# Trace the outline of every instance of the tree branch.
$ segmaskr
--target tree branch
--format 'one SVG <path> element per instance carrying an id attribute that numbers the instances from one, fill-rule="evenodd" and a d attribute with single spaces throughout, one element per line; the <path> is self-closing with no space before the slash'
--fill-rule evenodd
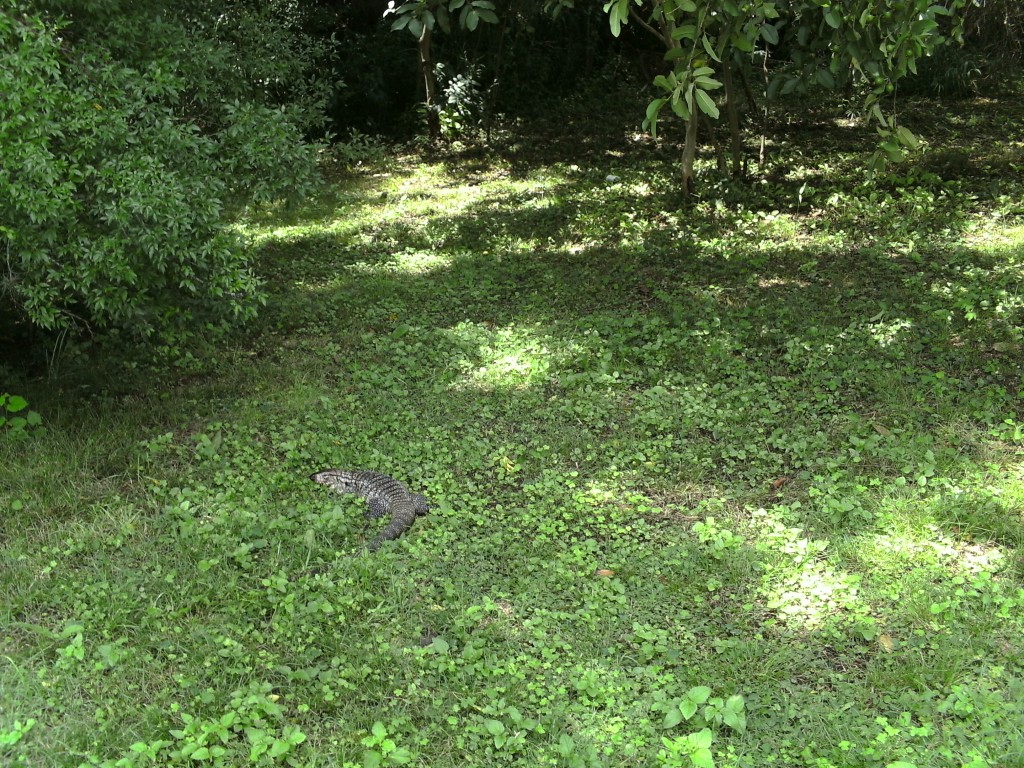
<path id="1" fill-rule="evenodd" d="M 666 37 L 653 26 L 640 16 L 631 3 L 629 9 L 630 18 L 634 20 L 659 40 L 663 44 L 669 45 L 667 44 Z"/>

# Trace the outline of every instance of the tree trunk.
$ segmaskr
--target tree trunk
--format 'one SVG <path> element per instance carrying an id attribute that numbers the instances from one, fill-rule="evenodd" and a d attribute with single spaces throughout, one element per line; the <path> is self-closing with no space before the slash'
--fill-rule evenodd
<path id="1" fill-rule="evenodd" d="M 698 132 L 708 137 L 705 141 L 710 143 L 714 151 L 716 160 L 717 170 L 722 177 L 726 177 L 729 172 L 729 167 L 724 144 L 715 125 L 715 121 L 710 118 L 701 111 Z"/>
<path id="2" fill-rule="evenodd" d="M 682 190 L 684 199 L 688 202 L 695 189 L 695 178 L 694 167 L 696 156 L 697 129 L 700 113 L 698 107 L 694 104 L 687 125 L 683 152 L 681 160 Z"/>
<path id="3" fill-rule="evenodd" d="M 420 73 L 424 88 L 427 115 L 428 135 L 432 142 L 438 140 L 440 133 L 440 123 L 436 105 L 437 101 L 437 90 L 431 51 L 431 31 L 425 23 L 418 42 L 419 63 Z"/>
<path id="4" fill-rule="evenodd" d="M 731 62 L 726 60 L 722 69 L 723 80 L 726 97 L 726 106 L 729 128 L 732 162 L 732 175 L 737 178 L 743 176 L 743 155 L 742 140 L 740 132 L 737 104 L 737 95 L 732 73 Z"/>

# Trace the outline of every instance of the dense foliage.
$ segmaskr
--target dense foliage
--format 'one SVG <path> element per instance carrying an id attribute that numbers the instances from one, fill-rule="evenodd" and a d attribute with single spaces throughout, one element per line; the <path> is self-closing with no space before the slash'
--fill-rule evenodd
<path id="1" fill-rule="evenodd" d="M 268 201 L 309 190 L 315 175 L 314 154 L 302 137 L 322 120 L 324 90 L 308 72 L 325 50 L 293 31 L 286 3 L 243 3 L 82 2 L 19 4 L 5 0 L 0 21 L 0 131 L 5 172 L 0 178 L 0 230 L 5 266 L 2 286 L 3 317 L 15 310 L 42 328 L 119 326 L 141 335 L 251 316 L 258 290 L 237 237 L 227 229 L 233 208 L 255 201 Z"/>

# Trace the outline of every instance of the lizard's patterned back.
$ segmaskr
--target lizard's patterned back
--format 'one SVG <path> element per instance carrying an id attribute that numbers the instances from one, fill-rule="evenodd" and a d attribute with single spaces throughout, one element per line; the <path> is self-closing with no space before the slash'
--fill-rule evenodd
<path id="1" fill-rule="evenodd" d="M 393 503 L 409 497 L 409 493 L 404 484 L 385 474 L 373 471 L 328 469 L 311 475 L 313 481 L 327 486 L 340 493 L 350 493 L 361 497 L 372 503 L 376 498 L 385 503 Z"/>
<path id="2" fill-rule="evenodd" d="M 416 516 L 425 514 L 430 508 L 430 501 L 420 494 L 411 494 L 403 483 L 385 474 L 373 471 L 328 469 L 312 474 L 309 478 L 340 493 L 350 493 L 366 499 L 368 506 L 367 517 L 374 518 L 390 515 L 391 521 L 378 537 L 367 546 L 371 551 L 376 550 L 382 541 L 396 539 L 411 526 Z"/>

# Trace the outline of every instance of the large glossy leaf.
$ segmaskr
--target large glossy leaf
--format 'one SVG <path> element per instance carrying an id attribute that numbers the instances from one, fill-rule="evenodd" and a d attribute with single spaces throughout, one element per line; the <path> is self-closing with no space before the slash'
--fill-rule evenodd
<path id="1" fill-rule="evenodd" d="M 700 76 L 693 78 L 696 85 L 705 90 L 714 90 L 722 87 L 723 84 L 718 80 L 705 76 Z"/>
<path id="2" fill-rule="evenodd" d="M 714 119 L 718 118 L 720 114 L 719 110 L 713 99 L 702 89 L 696 88 L 694 92 L 697 103 L 701 110 L 706 114 Z"/>
<path id="3" fill-rule="evenodd" d="M 704 49 L 712 59 L 721 63 L 721 59 L 715 50 L 710 40 L 707 35 L 703 35 L 701 41 Z"/>
<path id="4" fill-rule="evenodd" d="M 896 135 L 901 144 L 915 150 L 920 146 L 920 142 L 914 133 L 904 126 L 900 126 L 896 128 Z"/>
<path id="5" fill-rule="evenodd" d="M 644 127 L 650 130 L 653 137 L 656 137 L 657 123 L 658 116 L 666 101 L 663 97 L 650 102 L 646 110 L 646 118 L 644 122 Z"/>

